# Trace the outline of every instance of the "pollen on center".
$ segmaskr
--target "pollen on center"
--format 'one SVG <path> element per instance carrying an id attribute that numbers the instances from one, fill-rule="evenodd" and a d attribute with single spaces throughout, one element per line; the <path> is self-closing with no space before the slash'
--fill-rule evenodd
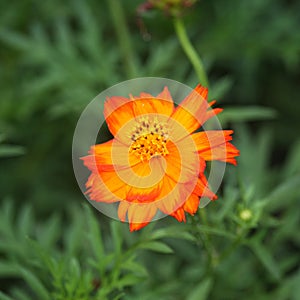
<path id="1" fill-rule="evenodd" d="M 164 156 L 169 154 L 166 144 L 169 137 L 169 131 L 165 122 L 159 122 L 157 118 L 151 118 L 147 116 L 142 116 L 137 120 L 135 125 L 132 130 L 130 136 L 132 143 L 130 147 L 129 152 L 134 154 L 139 157 L 141 161 L 150 160 L 152 157 L 161 155 Z"/>

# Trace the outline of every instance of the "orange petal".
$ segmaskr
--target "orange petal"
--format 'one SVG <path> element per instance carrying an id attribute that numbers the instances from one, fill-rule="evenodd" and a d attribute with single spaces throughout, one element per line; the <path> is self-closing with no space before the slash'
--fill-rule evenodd
<path id="1" fill-rule="evenodd" d="M 111 133 L 115 136 L 116 136 L 118 132 L 123 125 L 134 118 L 133 105 L 133 101 L 129 99 L 123 97 L 119 97 L 115 96 L 115 97 L 108 98 L 104 104 L 104 115 L 109 129 Z"/>
<path id="2" fill-rule="evenodd" d="M 126 221 L 126 217 L 127 213 L 130 203 L 125 200 L 121 201 L 120 202 L 118 208 L 118 216 L 121 221 L 124 222 Z"/>
<path id="3" fill-rule="evenodd" d="M 121 201 L 118 208 L 118 216 L 121 221 L 124 222 L 126 221 L 126 217 L 130 203 L 126 201 Z M 150 222 L 145 222 L 141 223 L 130 223 L 130 231 L 136 231 L 146 226 Z"/>
<path id="4" fill-rule="evenodd" d="M 186 182 L 191 181 L 192 178 L 197 177 L 199 173 L 203 171 L 205 167 L 205 163 L 203 159 L 201 159 L 197 153 L 197 149 L 193 139 L 189 138 L 185 138 L 178 142 L 174 143 L 168 140 L 167 147 L 169 154 L 164 157 L 166 159 L 167 165 L 166 173 L 175 181 L 183 183 Z"/>
<path id="5" fill-rule="evenodd" d="M 145 204 L 131 203 L 128 208 L 128 220 L 130 224 L 130 231 L 134 231 L 139 229 L 145 226 L 152 220 L 155 215 L 157 211 L 156 207 L 153 203 L 149 204 Z"/>
<path id="6" fill-rule="evenodd" d="M 235 146 L 230 143 L 226 143 L 226 156 L 224 160 L 224 157 L 220 157 L 220 160 L 226 162 L 230 163 L 234 165 L 237 165 L 237 162 L 235 158 L 237 155 L 238 157 L 240 153 L 239 151 Z"/>
<path id="7" fill-rule="evenodd" d="M 156 186 L 149 188 L 145 188 L 133 187 L 127 186 L 127 191 L 126 200 L 131 201 L 129 202 L 149 203 L 155 201 L 160 193 L 161 188 L 161 184 L 157 184 Z"/>
<path id="8" fill-rule="evenodd" d="M 191 133 L 198 129 L 208 118 L 207 112 L 209 105 L 207 102 L 207 89 L 199 85 L 183 100 L 183 102 L 176 108 L 171 117 L 175 120 L 181 123 L 186 129 L 190 133 Z"/>
<path id="9" fill-rule="evenodd" d="M 140 99 L 136 99 L 133 103 L 133 105 L 134 113 L 136 117 L 140 115 L 147 114 L 159 114 L 169 116 L 172 114 L 174 107 L 173 102 L 169 100 L 164 99 L 152 98 L 144 98 Z"/>
<path id="10" fill-rule="evenodd" d="M 209 131 L 199 132 L 192 135 L 192 137 L 196 144 L 198 152 L 201 157 L 206 160 L 218 160 L 231 163 L 236 164 L 235 157 L 239 155 L 239 150 L 228 141 L 232 140 L 231 134 L 234 132 L 231 130 L 222 130 L 220 131 Z"/>
<path id="11" fill-rule="evenodd" d="M 211 149 L 220 145 L 224 144 L 228 141 L 232 141 L 232 136 L 230 135 L 234 132 L 231 130 L 213 130 L 209 131 L 203 131 L 195 133 L 191 135 L 197 147 L 197 151 L 200 152 L 204 151 L 208 149 Z"/>
<path id="12" fill-rule="evenodd" d="M 199 197 L 207 197 L 213 200 L 217 199 L 217 197 L 209 188 L 208 182 L 204 174 L 202 174 L 204 173 L 200 174 L 198 179 L 194 190 L 193 193 Z"/>
<path id="13" fill-rule="evenodd" d="M 131 186 L 127 185 L 126 188 L 126 199 L 129 201 L 143 203 L 147 203 L 155 201 L 159 195 L 162 187 L 161 182 L 160 180 L 158 183 L 153 186 L 149 187 L 144 187 Z"/>
<path id="14" fill-rule="evenodd" d="M 120 129 L 123 128 L 126 123 L 134 121 L 136 116 L 137 117 L 144 114 L 156 114 L 170 116 L 174 110 L 174 106 L 172 98 L 169 92 L 166 86 L 163 91 L 156 97 L 146 93 L 141 93 L 140 98 L 132 97 L 129 99 L 122 97 L 114 97 L 108 98 L 104 105 L 104 115 L 109 129 L 112 134 L 119 139 L 124 143 L 128 145 L 130 143 L 130 139 L 122 132 L 120 135 Z"/>
<path id="15" fill-rule="evenodd" d="M 168 214 L 172 213 L 173 212 L 179 207 L 180 207 L 182 203 L 177 203 L 180 202 L 180 197 L 177 185 L 177 182 L 173 180 L 173 179 L 166 175 L 163 179 L 162 182 L 162 188 L 160 193 L 158 197 L 157 206 L 163 213 Z"/>
<path id="16" fill-rule="evenodd" d="M 104 169 L 112 165 L 111 156 L 111 147 L 113 140 L 111 140 L 105 143 L 93 146 L 91 148 L 89 152 L 90 155 L 80 158 L 83 160 L 84 164 L 87 168 L 93 172 L 97 172 L 97 165 L 102 168 L 103 167 Z"/>
<path id="17" fill-rule="evenodd" d="M 160 193 L 162 183 L 161 179 L 163 178 L 165 171 L 164 167 L 160 161 L 163 158 L 159 157 L 153 157 L 150 161 L 140 162 L 128 169 L 119 170 L 118 174 L 121 179 L 126 182 L 126 198 L 128 201 L 139 202 L 149 202 L 153 201 L 157 198 Z"/>
<path id="18" fill-rule="evenodd" d="M 105 143 L 99 144 L 92 146 L 89 152 L 90 155 L 80 158 L 84 161 L 84 165 L 93 172 L 112 171 L 116 171 L 131 167 L 139 163 L 140 161 L 134 153 L 129 153 L 129 147 L 125 145 L 115 138 Z"/>
<path id="19" fill-rule="evenodd" d="M 179 208 L 172 213 L 170 215 L 175 218 L 180 222 L 184 221 L 184 222 L 186 221 L 184 209 L 181 207 Z"/>
<path id="20" fill-rule="evenodd" d="M 149 222 L 145 222 L 143 223 L 130 223 L 130 227 L 129 227 L 131 232 L 140 230 L 142 228 L 149 224 Z"/>
<path id="21" fill-rule="evenodd" d="M 167 86 L 165 86 L 162 92 L 158 94 L 156 98 L 159 99 L 166 100 L 173 103 L 173 100 L 171 95 Z"/>
<path id="22" fill-rule="evenodd" d="M 198 93 L 206 100 L 207 100 L 208 94 L 208 88 L 205 87 L 200 84 L 198 84 L 194 90 Z"/>
<path id="23" fill-rule="evenodd" d="M 124 169 L 131 168 L 136 165 L 140 163 L 140 159 L 135 154 L 130 152 L 130 147 L 125 145 L 117 138 L 115 139 L 114 139 L 112 144 L 111 147 L 111 158 L 112 163 L 114 166 L 116 171 L 122 170 Z M 122 133 L 123 129 L 119 131 Z"/>
<path id="24" fill-rule="evenodd" d="M 165 86 L 162 92 L 161 92 L 155 97 L 153 95 L 144 92 L 140 93 L 140 97 L 136 97 L 133 99 L 150 98 L 154 98 L 161 100 L 166 100 L 170 102 L 174 102 L 173 101 L 172 97 L 167 86 Z"/>
<path id="25" fill-rule="evenodd" d="M 165 87 L 161 93 L 160 93 L 155 97 L 150 94 L 146 93 L 141 93 L 139 99 L 138 97 L 134 98 L 135 100 L 133 103 L 133 107 L 135 115 L 136 116 L 138 116 L 144 114 L 161 114 L 169 116 L 171 115 L 174 109 L 174 104 L 171 96 L 169 91 L 167 87 Z"/>
<path id="26" fill-rule="evenodd" d="M 203 118 L 202 123 L 203 124 L 208 120 L 211 118 L 215 117 L 215 116 L 223 111 L 223 109 L 221 108 L 216 108 L 212 109 L 209 109 L 206 113 L 205 117 Z"/>
<path id="27" fill-rule="evenodd" d="M 155 203 L 157 207 L 164 213 L 169 215 L 171 214 L 183 205 L 186 200 L 190 195 L 195 187 L 195 183 L 192 181 L 188 183 L 179 183 L 173 180 L 167 174 L 163 179 L 161 192 L 158 199 Z"/>
<path id="28" fill-rule="evenodd" d="M 198 196 L 195 194 L 191 194 L 189 198 L 186 201 L 183 206 L 184 211 L 188 212 L 189 214 L 194 215 L 197 211 L 199 206 L 200 200 L 199 196 Z"/>
<path id="29" fill-rule="evenodd" d="M 101 173 L 92 173 L 89 178 L 86 184 L 87 188 L 87 192 L 86 192 L 91 200 L 99 202 L 115 202 L 125 198 L 126 194 L 125 193 L 125 187 L 126 187 L 125 183 L 121 180 L 119 178 L 115 172 L 103 172 Z"/>

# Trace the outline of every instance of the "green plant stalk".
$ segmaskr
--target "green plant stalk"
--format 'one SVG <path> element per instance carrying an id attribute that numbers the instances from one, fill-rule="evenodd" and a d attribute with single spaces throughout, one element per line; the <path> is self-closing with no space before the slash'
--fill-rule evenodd
<path id="1" fill-rule="evenodd" d="M 199 82 L 203 85 L 208 88 L 209 84 L 207 76 L 201 59 L 197 52 L 191 43 L 186 31 L 186 29 L 182 20 L 180 17 L 176 17 L 178 18 L 174 18 L 174 28 L 180 43 L 182 47 L 190 61 L 193 66 L 198 78 Z"/>
<path id="2" fill-rule="evenodd" d="M 218 263 L 220 264 L 222 262 L 232 254 L 243 242 L 244 237 L 247 235 L 248 232 L 249 231 L 244 229 L 230 245 L 224 251 L 220 256 L 219 259 Z"/>
<path id="3" fill-rule="evenodd" d="M 128 27 L 124 16 L 123 9 L 119 0 L 107 0 L 108 6 L 109 6 L 110 12 L 117 36 L 122 58 L 124 62 L 126 75 L 130 78 L 137 77 L 137 69 L 135 57 L 133 48 Z"/>
<path id="4" fill-rule="evenodd" d="M 213 245 L 211 240 L 211 236 L 207 233 L 203 233 L 203 243 L 207 253 L 207 255 L 209 259 L 207 262 L 207 273 L 211 273 L 216 263 L 215 261 L 216 253 L 217 253 L 216 250 Z M 198 209 L 198 214 L 203 224 L 209 227 L 205 209 Z"/>

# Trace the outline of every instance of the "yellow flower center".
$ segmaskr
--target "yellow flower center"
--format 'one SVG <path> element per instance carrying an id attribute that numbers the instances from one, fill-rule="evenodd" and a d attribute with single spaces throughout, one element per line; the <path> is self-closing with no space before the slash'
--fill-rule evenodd
<path id="1" fill-rule="evenodd" d="M 163 157 L 169 153 L 166 144 L 169 136 L 166 124 L 158 121 L 157 118 L 150 119 L 147 115 L 147 117 L 144 116 L 137 120 L 136 124 L 133 129 L 130 136 L 131 140 L 133 141 L 130 147 L 129 152 L 134 154 L 139 157 L 141 161 L 150 160 L 154 156 L 162 155 Z"/>

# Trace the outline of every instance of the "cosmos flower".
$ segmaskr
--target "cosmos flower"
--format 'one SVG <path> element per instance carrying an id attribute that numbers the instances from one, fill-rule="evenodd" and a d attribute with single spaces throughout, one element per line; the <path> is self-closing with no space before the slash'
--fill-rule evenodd
<path id="1" fill-rule="evenodd" d="M 84 164 L 91 172 L 86 184 L 87 194 L 92 201 L 108 203 L 118 203 L 118 218 L 124 222 L 128 220 L 131 231 L 138 230 L 148 224 L 155 216 L 159 212 L 175 217 L 179 221 L 185 221 L 186 213 L 194 215 L 199 207 L 200 200 L 203 196 L 215 201 L 217 197 L 210 189 L 205 175 L 206 161 L 218 160 L 236 165 L 235 157 L 239 155 L 239 151 L 231 143 L 233 130 L 219 130 L 197 131 L 206 121 L 222 111 L 220 108 L 210 108 L 215 102 L 207 103 L 208 89 L 198 85 L 176 108 L 167 87 L 155 97 L 146 93 L 141 93 L 139 97 L 133 97 L 127 98 L 116 96 L 107 99 L 104 106 L 104 114 L 108 127 L 114 138 L 105 143 L 92 146 L 88 156 L 83 157 Z"/>

